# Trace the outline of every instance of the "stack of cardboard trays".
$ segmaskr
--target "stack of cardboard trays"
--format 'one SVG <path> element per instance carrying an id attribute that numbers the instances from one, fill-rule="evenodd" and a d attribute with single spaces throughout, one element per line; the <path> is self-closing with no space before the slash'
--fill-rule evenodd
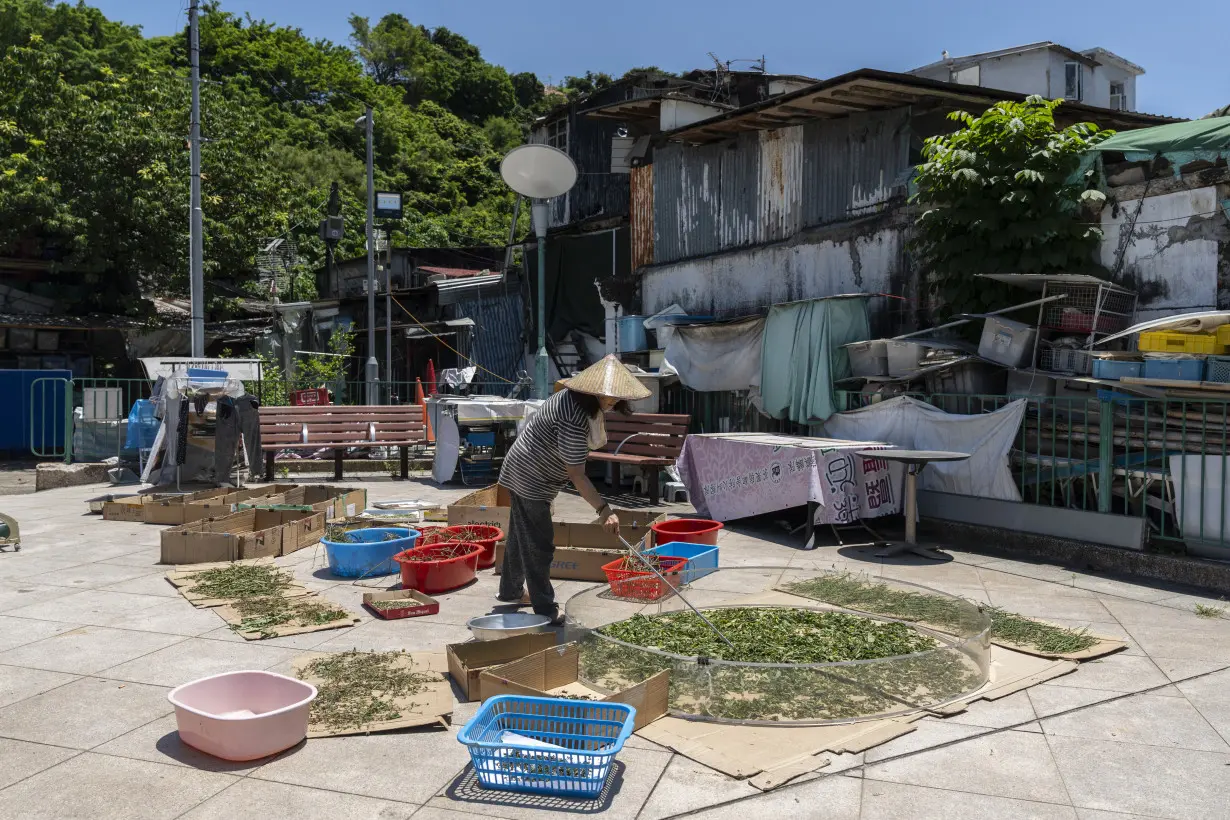
<path id="1" fill-rule="evenodd" d="M 318 543 L 323 536 L 328 521 L 350 509 L 361 509 L 367 500 L 365 490 L 324 485 L 301 487 L 294 485 L 274 485 L 242 491 L 242 500 L 235 493 L 190 501 L 150 510 L 154 517 L 170 518 L 176 516 L 188 519 L 185 523 L 166 529 L 161 536 L 161 563 L 185 564 L 252 559 L 285 555 Z M 215 511 L 214 517 L 196 518 L 199 510 Z"/>
<path id="2" fill-rule="evenodd" d="M 555 556 L 549 576 L 556 579 L 601 582 L 607 580 L 601 566 L 626 555 L 626 550 L 618 537 L 605 531 L 599 523 L 574 523 L 556 521 L 554 525 Z M 507 533 L 510 505 L 508 490 L 497 484 L 469 494 L 448 507 L 448 525 L 480 524 L 498 527 Z M 651 524 L 666 520 L 666 516 L 643 510 L 615 509 L 621 523 L 621 535 L 632 544 L 644 540 L 646 548 L 653 546 Z M 500 573 L 504 544 L 497 543 L 495 572 Z"/>

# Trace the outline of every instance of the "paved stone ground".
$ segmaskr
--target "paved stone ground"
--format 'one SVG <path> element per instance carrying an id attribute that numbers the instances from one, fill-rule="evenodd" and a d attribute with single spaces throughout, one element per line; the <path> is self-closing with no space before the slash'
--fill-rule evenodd
<path id="1" fill-rule="evenodd" d="M 945 720 L 923 719 L 917 731 L 861 755 L 844 755 L 817 775 L 766 794 L 637 738 L 622 752 L 608 797 L 596 804 L 487 792 L 477 787 L 455 734 L 477 705 L 459 704 L 452 729 L 310 741 L 278 757 L 249 764 L 227 764 L 180 745 L 166 694 L 171 687 L 204 675 L 241 668 L 283 670 L 303 650 L 432 649 L 468 638 L 465 619 L 489 610 L 496 582 L 488 572 L 471 588 L 445 597 L 439 616 L 387 623 L 367 618 L 356 628 L 250 643 L 234 637 L 215 614 L 191 607 L 166 584 L 158 559 L 158 527 L 101 520 L 84 515 L 84 500 L 102 488 L 78 487 L 4 499 L 3 510 L 21 521 L 23 552 L 0 554 L 0 818 L 222 818 L 253 817 L 466 820 L 467 815 L 520 820 L 569 812 L 625 820 L 654 820 L 686 814 L 702 818 L 799 817 L 862 820 L 953 818 L 1081 820 L 1230 818 L 1230 620 L 1196 617 L 1194 604 L 1222 605 L 1195 594 L 959 551 L 952 563 L 881 563 L 855 548 L 802 551 L 780 529 L 726 531 L 722 543 L 722 564 L 821 566 L 882 573 L 1129 641 L 1128 650 L 1083 666 L 1075 673 Z M 281 559 L 309 586 L 358 612 L 362 589 L 330 577 L 315 549 Z M 466 490 L 437 488 L 428 482 L 369 481 L 372 498 L 456 498 Z M 585 520 L 583 501 L 566 496 L 558 507 L 571 520 Z M 561 595 L 571 595 L 584 585 L 561 582 Z"/>

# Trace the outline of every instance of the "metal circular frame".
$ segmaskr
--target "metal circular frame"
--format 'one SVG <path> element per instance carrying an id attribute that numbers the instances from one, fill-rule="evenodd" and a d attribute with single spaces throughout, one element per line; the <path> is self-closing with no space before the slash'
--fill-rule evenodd
<path id="1" fill-rule="evenodd" d="M 617 598 L 603 585 L 574 595 L 566 604 L 570 640 L 577 640 L 581 649 L 580 680 L 595 690 L 609 694 L 635 685 L 663 670 L 670 672 L 670 715 L 705 721 L 773 725 L 822 725 L 891 717 L 934 708 L 966 698 L 989 680 L 991 619 L 976 603 L 899 579 L 802 568 L 777 567 L 736 567 L 698 572 L 680 591 L 651 602 Z M 921 652 L 878 659 L 809 664 L 743 662 L 685 656 L 621 641 L 599 632 L 600 628 L 636 615 L 665 615 L 690 611 L 680 594 L 702 611 L 737 607 L 782 608 L 843 612 L 882 622 L 905 624 L 936 640 L 938 646 Z"/>

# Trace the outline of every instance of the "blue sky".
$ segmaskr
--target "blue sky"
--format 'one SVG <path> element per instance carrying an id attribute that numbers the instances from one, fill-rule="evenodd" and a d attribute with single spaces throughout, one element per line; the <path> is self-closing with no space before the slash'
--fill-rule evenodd
<path id="1" fill-rule="evenodd" d="M 347 42 L 349 13 L 378 18 L 388 12 L 400 12 L 416 23 L 458 30 L 481 49 L 485 58 L 512 71 L 534 71 L 544 80 L 592 70 L 618 75 L 633 66 L 654 65 L 676 71 L 709 66 L 708 51 L 725 60 L 766 56 L 769 71 L 824 78 L 863 67 L 902 71 L 935 61 L 946 48 L 953 56 L 1049 39 L 1079 50 L 1100 45 L 1144 67 L 1147 73 L 1138 80 L 1138 111 L 1196 118 L 1230 102 L 1230 66 L 1223 43 L 1230 16 L 1225 0 L 1192 0 L 1176 5 L 1130 0 L 1114 3 L 1038 0 L 1034 2 L 924 3 L 917 0 L 866 0 L 841 4 L 799 0 L 736 3 L 717 0 L 621 0 L 617 2 L 450 0 L 222 0 L 226 10 L 301 28 L 309 37 Z M 90 0 L 112 18 L 141 25 L 147 35 L 172 33 L 185 23 L 185 0 Z"/>

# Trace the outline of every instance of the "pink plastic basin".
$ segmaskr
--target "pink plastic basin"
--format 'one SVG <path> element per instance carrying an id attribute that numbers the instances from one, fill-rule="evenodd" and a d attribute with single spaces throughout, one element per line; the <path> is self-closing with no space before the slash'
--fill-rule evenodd
<path id="1" fill-rule="evenodd" d="M 169 693 L 168 698 L 175 708 L 179 735 L 184 743 L 210 755 L 232 761 L 248 761 L 272 755 L 294 746 L 306 737 L 310 705 L 318 693 L 314 686 L 290 677 L 263 671 L 235 671 L 208 677 L 179 686 Z"/>

